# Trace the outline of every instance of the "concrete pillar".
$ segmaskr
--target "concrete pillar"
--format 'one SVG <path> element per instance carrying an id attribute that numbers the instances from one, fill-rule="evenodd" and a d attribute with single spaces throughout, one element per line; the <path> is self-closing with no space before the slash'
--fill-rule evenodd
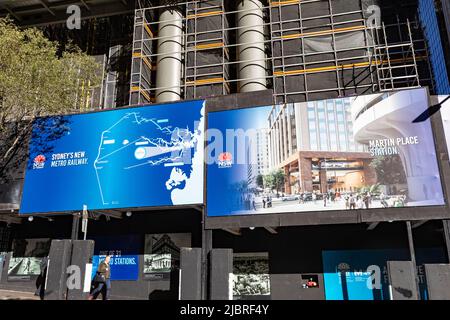
<path id="1" fill-rule="evenodd" d="M 159 103 L 177 101 L 181 99 L 181 87 L 182 65 L 183 23 L 183 16 L 178 10 L 174 9 L 162 11 L 160 17 L 159 24 L 157 57 L 156 94 L 156 102 Z"/>
<path id="2" fill-rule="evenodd" d="M 290 165 L 288 165 L 284 167 L 285 181 L 285 193 L 287 194 L 291 194 L 292 191 L 291 187 L 290 170 Z"/>
<path id="3" fill-rule="evenodd" d="M 326 170 L 320 170 L 319 173 L 320 184 L 320 188 L 322 193 L 326 193 L 328 190 L 327 174 Z"/>
<path id="4" fill-rule="evenodd" d="M 427 283 L 427 291 L 429 300 L 450 300 L 450 264 L 424 264 Z"/>
<path id="5" fill-rule="evenodd" d="M 52 240 L 49 255 L 49 262 L 47 272 L 47 283 L 45 293 L 45 300 L 66 300 L 67 296 L 67 287 L 66 283 L 67 277 L 66 271 L 70 263 L 72 250 L 72 240 Z"/>
<path id="6" fill-rule="evenodd" d="M 231 292 L 232 292 L 230 277 L 233 272 L 233 249 L 213 249 L 210 254 L 210 296 L 211 300 L 232 300 Z"/>
<path id="7" fill-rule="evenodd" d="M 305 192 L 312 192 L 313 190 L 312 177 L 312 163 L 311 159 L 299 157 L 298 161 L 299 171 L 299 177 L 301 185 L 302 191 Z"/>
<path id="8" fill-rule="evenodd" d="M 239 63 L 238 75 L 239 79 L 248 79 L 239 81 L 239 92 L 247 92 L 265 90 L 267 85 L 266 76 L 266 62 L 264 29 L 263 10 L 263 4 L 258 0 L 240 0 L 237 6 L 237 20 L 238 30 L 237 34 L 238 50 L 238 57 L 239 61 L 244 61 Z"/>
<path id="9" fill-rule="evenodd" d="M 68 290 L 68 300 L 87 300 L 89 295 L 91 280 L 92 270 L 87 269 L 87 265 L 92 263 L 92 259 L 94 252 L 95 241 L 89 240 L 74 240 L 73 243 L 72 252 L 71 265 L 76 266 L 80 268 L 80 288 Z"/>
<path id="10" fill-rule="evenodd" d="M 202 248 L 181 248 L 181 252 L 180 267 L 181 271 L 180 284 L 180 300 L 201 300 L 202 296 L 202 260 L 201 262 Z"/>
<path id="11" fill-rule="evenodd" d="M 389 282 L 391 286 L 392 298 L 394 300 L 418 300 L 418 292 L 414 267 L 412 261 L 388 261 L 387 263 L 389 279 Z"/>

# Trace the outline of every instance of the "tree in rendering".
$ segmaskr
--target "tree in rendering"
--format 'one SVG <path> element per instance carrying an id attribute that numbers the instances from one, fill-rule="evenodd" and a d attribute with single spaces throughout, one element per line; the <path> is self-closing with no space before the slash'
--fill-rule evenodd
<path id="1" fill-rule="evenodd" d="M 0 184 L 7 183 L 24 163 L 27 156 L 27 141 L 31 134 L 34 120 L 38 117 L 54 115 L 61 115 L 82 110 L 87 104 L 86 98 L 89 88 L 96 86 L 100 83 L 99 71 L 101 66 L 96 63 L 93 58 L 80 51 L 77 47 L 73 46 L 66 47 L 64 51 L 60 50 L 58 44 L 47 39 L 41 31 L 35 28 L 21 29 L 14 25 L 9 18 L 0 19 Z M 52 129 L 42 123 L 40 136 L 47 141 L 56 138 L 64 131 L 65 125 L 63 117 L 56 117 L 52 124 Z"/>
<path id="2" fill-rule="evenodd" d="M 277 196 L 279 191 L 281 191 L 286 179 L 285 173 L 281 170 L 277 170 L 270 173 L 262 178 L 264 179 L 264 183 L 266 187 L 277 191 Z"/>

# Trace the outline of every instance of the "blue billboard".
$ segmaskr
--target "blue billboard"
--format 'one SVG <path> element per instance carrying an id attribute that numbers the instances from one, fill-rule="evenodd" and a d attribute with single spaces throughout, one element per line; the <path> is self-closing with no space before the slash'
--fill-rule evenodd
<path id="1" fill-rule="evenodd" d="M 40 118 L 35 121 L 29 147 L 29 161 L 27 166 L 20 210 L 21 214 L 60 212 L 81 210 L 85 204 L 90 209 L 107 209 L 182 205 L 203 203 L 203 152 L 204 130 L 204 101 L 188 102 L 120 109 L 101 112 L 64 116 Z"/>

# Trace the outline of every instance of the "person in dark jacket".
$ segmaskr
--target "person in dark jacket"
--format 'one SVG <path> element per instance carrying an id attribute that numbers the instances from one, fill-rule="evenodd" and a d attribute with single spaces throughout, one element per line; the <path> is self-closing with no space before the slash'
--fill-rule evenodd
<path id="1" fill-rule="evenodd" d="M 97 282 L 97 286 L 91 293 L 88 300 L 93 300 L 97 298 L 98 294 L 102 293 L 103 300 L 109 300 L 110 293 L 111 289 L 110 274 L 111 276 L 110 265 L 110 257 L 109 255 L 98 265 L 97 273 L 94 279 L 94 282 Z"/>

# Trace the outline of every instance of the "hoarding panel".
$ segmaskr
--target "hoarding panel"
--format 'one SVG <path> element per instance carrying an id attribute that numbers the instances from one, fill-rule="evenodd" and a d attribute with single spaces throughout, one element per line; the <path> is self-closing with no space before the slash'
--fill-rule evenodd
<path id="1" fill-rule="evenodd" d="M 390 300 L 389 287 L 389 278 L 387 268 L 387 261 L 407 261 L 411 258 L 408 249 L 375 249 L 373 250 L 326 250 L 322 251 L 322 257 L 324 277 L 325 296 L 327 300 Z M 420 294 L 422 299 L 427 300 L 427 289 L 424 264 L 435 263 L 442 263 L 446 261 L 445 252 L 442 248 L 422 248 L 416 249 L 416 260 Z"/>
<path id="2" fill-rule="evenodd" d="M 379 209 L 397 207 L 417 207 L 445 205 L 430 120 L 417 124 L 411 122 L 429 106 L 427 89 L 414 89 L 381 94 L 282 105 L 214 112 L 208 113 L 207 186 L 207 213 L 208 217 L 301 212 L 321 212 L 333 210 Z"/>
<path id="3" fill-rule="evenodd" d="M 106 255 L 110 255 L 110 279 L 114 281 L 118 280 L 125 281 L 136 281 L 139 277 L 139 255 L 141 251 L 142 243 L 142 237 L 138 236 L 128 236 L 100 237 L 94 237 L 95 244 L 94 255 L 92 259 L 92 270 L 91 277 L 94 278 L 101 262 L 105 259 Z"/>
<path id="4" fill-rule="evenodd" d="M 204 101 L 189 102 L 121 109 L 101 112 L 36 119 L 29 148 L 30 156 L 26 173 L 20 210 L 21 214 L 56 212 L 80 210 L 87 204 L 88 210 L 182 205 L 203 203 L 203 171 Z"/>

